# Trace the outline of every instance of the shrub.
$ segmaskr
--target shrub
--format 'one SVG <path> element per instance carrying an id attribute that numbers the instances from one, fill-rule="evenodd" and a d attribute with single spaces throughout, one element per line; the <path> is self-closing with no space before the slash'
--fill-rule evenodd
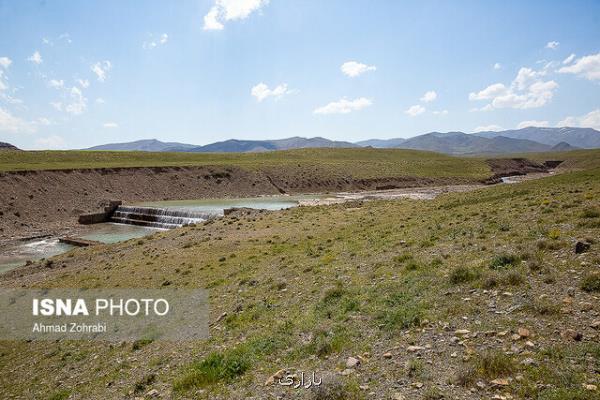
<path id="1" fill-rule="evenodd" d="M 514 255 L 508 254 L 502 254 L 494 257 L 490 263 L 490 268 L 495 270 L 505 268 L 509 266 L 515 266 L 520 261 L 518 257 Z"/>
<path id="2" fill-rule="evenodd" d="M 386 300 L 386 308 L 377 316 L 384 330 L 393 331 L 399 329 L 407 329 L 420 324 L 423 317 L 424 311 L 423 305 L 407 294 L 400 292 L 389 296 Z"/>
<path id="3" fill-rule="evenodd" d="M 595 208 L 587 208 L 589 209 L 585 209 L 581 214 L 581 217 L 584 218 L 588 219 L 589 218 L 599 218 L 600 216 L 600 210 L 599 210 Z"/>
<path id="4" fill-rule="evenodd" d="M 250 355 L 243 348 L 224 352 L 212 352 L 204 359 L 191 364 L 188 368 L 187 372 L 180 378 L 175 381 L 173 386 L 176 391 L 180 391 L 187 390 L 194 387 L 202 387 L 222 381 L 230 381 L 237 377 L 242 375 L 250 368 L 251 364 Z"/>
<path id="5" fill-rule="evenodd" d="M 556 240 L 560 238 L 561 234 L 560 230 L 558 229 L 552 229 L 547 233 L 547 237 L 553 240 Z"/>
<path id="6" fill-rule="evenodd" d="M 472 269 L 464 266 L 460 266 L 453 269 L 450 274 L 449 279 L 452 284 L 459 284 L 469 282 L 477 278 L 478 277 L 478 273 Z"/>
<path id="7" fill-rule="evenodd" d="M 596 272 L 589 274 L 582 279 L 581 284 L 581 289 L 587 292 L 600 292 L 600 273 Z"/>

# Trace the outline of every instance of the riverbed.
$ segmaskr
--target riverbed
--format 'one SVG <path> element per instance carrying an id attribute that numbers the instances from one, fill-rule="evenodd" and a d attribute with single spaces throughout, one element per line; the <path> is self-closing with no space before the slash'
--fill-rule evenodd
<path id="1" fill-rule="evenodd" d="M 444 193 L 457 192 L 464 192 L 484 188 L 484 185 L 450 185 L 452 186 L 424 187 L 356 192 L 343 192 L 327 194 L 287 195 L 279 195 L 243 198 L 207 199 L 164 201 L 146 202 L 130 204 L 134 206 L 156 207 L 200 212 L 222 217 L 225 209 L 239 207 L 268 210 L 279 210 L 301 206 L 314 206 L 336 204 L 352 201 L 387 200 L 403 199 L 424 200 L 430 200 Z M 73 246 L 59 242 L 58 237 L 46 237 L 23 241 L 17 241 L 6 244 L 0 249 L 0 273 L 16 268 L 30 262 L 54 256 L 71 250 Z M 72 235 L 84 239 L 106 243 L 115 243 L 146 236 L 162 229 L 112 223 L 102 223 L 93 225 L 79 226 L 75 227 Z"/>

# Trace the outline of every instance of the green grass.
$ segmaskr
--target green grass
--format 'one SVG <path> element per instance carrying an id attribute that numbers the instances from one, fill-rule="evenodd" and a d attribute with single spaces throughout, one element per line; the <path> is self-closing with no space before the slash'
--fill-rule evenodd
<path id="1" fill-rule="evenodd" d="M 306 149 L 257 153 L 160 153 L 104 151 L 46 151 L 0 152 L 0 171 L 42 170 L 90 168 L 205 166 L 235 166 L 250 169 L 287 168 L 312 170 L 316 168 L 336 176 L 351 176 L 363 178 L 390 176 L 485 178 L 491 174 L 489 168 L 481 159 L 453 157 L 435 153 L 412 150 L 384 149 L 366 149 Z"/>
<path id="2" fill-rule="evenodd" d="M 184 391 L 196 387 L 202 387 L 220 382 L 229 382 L 245 373 L 252 366 L 251 354 L 245 349 L 236 349 L 224 352 L 215 352 L 211 353 L 204 359 L 190 365 L 180 378 L 174 382 L 174 389 L 177 391 Z"/>

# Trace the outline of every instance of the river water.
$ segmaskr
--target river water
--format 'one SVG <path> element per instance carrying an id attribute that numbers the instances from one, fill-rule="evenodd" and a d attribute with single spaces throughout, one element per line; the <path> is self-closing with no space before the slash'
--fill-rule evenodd
<path id="1" fill-rule="evenodd" d="M 315 201 L 325 196 L 317 195 L 285 196 L 281 195 L 250 198 L 228 199 L 210 199 L 150 202 L 134 204 L 140 206 L 149 206 L 184 210 L 205 212 L 210 214 L 223 215 L 223 209 L 234 207 L 245 207 L 257 209 L 276 210 L 294 207 L 305 201 Z M 49 237 L 24 241 L 14 242 L 6 245 L 0 249 L 0 273 L 25 265 L 27 261 L 33 261 L 54 256 L 72 250 L 74 246 L 58 242 L 58 238 Z M 92 224 L 78 228 L 77 237 L 104 243 L 115 243 L 145 236 L 163 230 L 161 229 L 130 225 L 111 223 Z"/>

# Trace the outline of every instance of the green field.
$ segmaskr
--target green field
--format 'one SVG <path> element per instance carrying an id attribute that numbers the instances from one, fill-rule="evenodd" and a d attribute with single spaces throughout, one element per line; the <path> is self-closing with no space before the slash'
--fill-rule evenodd
<path id="1" fill-rule="evenodd" d="M 436 153 L 408 150 L 356 149 L 302 149 L 297 150 L 255 153 L 159 153 L 137 152 L 58 151 L 0 152 L 0 171 L 44 170 L 59 169 L 139 167 L 180 166 L 237 166 L 249 169 L 274 168 L 315 168 L 333 175 L 351 175 L 357 178 L 367 178 L 387 176 L 448 177 L 485 178 L 489 175 L 489 169 L 482 159 L 453 157 Z"/>

